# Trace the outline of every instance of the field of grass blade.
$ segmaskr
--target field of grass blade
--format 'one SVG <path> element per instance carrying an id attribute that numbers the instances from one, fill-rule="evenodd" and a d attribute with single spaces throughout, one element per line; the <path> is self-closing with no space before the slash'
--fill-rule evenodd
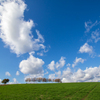
<path id="1" fill-rule="evenodd" d="M 88 82 L 84 83 L 58 83 L 42 84 L 18 84 L 8 85 L 0 86 L 0 100 L 100 100 L 100 83 L 98 82 Z"/>

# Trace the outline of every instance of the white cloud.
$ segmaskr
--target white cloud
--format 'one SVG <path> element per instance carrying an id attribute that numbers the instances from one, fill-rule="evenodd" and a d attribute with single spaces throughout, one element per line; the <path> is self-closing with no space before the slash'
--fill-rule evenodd
<path id="1" fill-rule="evenodd" d="M 17 70 L 16 75 L 19 76 L 19 71 L 18 72 Z"/>
<path id="2" fill-rule="evenodd" d="M 11 52 L 16 53 L 18 55 L 22 54 L 36 50 L 36 51 L 40 49 L 45 49 L 45 46 L 43 44 L 44 40 L 42 36 L 37 29 L 36 32 L 38 37 L 39 38 L 35 39 L 31 31 L 32 27 L 36 26 L 35 25 L 33 21 L 34 20 L 25 21 L 24 18 L 24 12 L 27 6 L 22 0 L 6 0 L 6 1 L 1 3 L 0 8 L 0 37 L 4 43 L 5 43 L 6 47 L 10 47 Z"/>
<path id="3" fill-rule="evenodd" d="M 63 71 L 62 77 L 64 78 L 69 77 L 73 74 L 72 73 L 71 70 L 68 66 L 67 69 Z"/>
<path id="4" fill-rule="evenodd" d="M 14 83 L 17 83 L 17 79 L 15 78 L 13 78 Z"/>
<path id="5" fill-rule="evenodd" d="M 78 63 L 84 63 L 85 59 L 79 58 L 76 57 L 76 58 L 73 64 L 72 65 L 73 69 Z"/>
<path id="6" fill-rule="evenodd" d="M 85 43 L 84 45 L 80 47 L 79 52 L 82 53 L 87 53 L 92 54 L 93 52 L 93 47 L 89 45 L 87 44 L 89 43 Z"/>
<path id="7" fill-rule="evenodd" d="M 49 73 L 47 72 L 49 71 L 45 70 L 46 71 L 45 75 Z"/>
<path id="8" fill-rule="evenodd" d="M 0 78 L 0 85 L 2 81 Z"/>
<path id="9" fill-rule="evenodd" d="M 84 70 L 78 69 L 78 70 L 73 72 L 68 66 L 67 69 L 63 70 L 62 73 L 61 75 L 61 71 L 56 72 L 53 74 L 49 74 L 48 78 L 55 79 L 56 78 L 60 78 L 62 82 L 99 82 L 100 80 L 100 66 L 98 67 L 91 67 L 87 68 Z"/>
<path id="10" fill-rule="evenodd" d="M 62 80 L 62 83 L 68 83 L 73 82 L 67 78 L 62 78 L 61 82 Z"/>
<path id="11" fill-rule="evenodd" d="M 100 81 L 100 66 L 98 67 L 92 67 L 94 68 L 91 67 L 87 68 L 84 70 L 78 69 L 77 72 L 72 72 L 70 68 L 67 68 L 67 69 L 63 71 L 62 78 L 62 82 L 96 82 Z"/>
<path id="12" fill-rule="evenodd" d="M 65 57 L 61 57 L 61 58 L 57 63 L 56 61 L 56 65 L 55 65 L 57 69 L 63 67 L 65 64 Z"/>
<path id="13" fill-rule="evenodd" d="M 51 79 L 55 79 L 55 77 L 56 79 L 55 74 L 49 74 L 49 78 Z"/>
<path id="14" fill-rule="evenodd" d="M 30 54 L 28 55 L 34 55 L 36 53 L 33 51 L 28 53 Z"/>
<path id="15" fill-rule="evenodd" d="M 8 84 L 19 84 L 16 78 L 13 78 L 13 82 L 9 82 Z"/>
<path id="16" fill-rule="evenodd" d="M 61 78 L 61 71 L 57 71 L 59 72 L 55 72 L 55 73 L 57 76 L 57 78 Z"/>
<path id="17" fill-rule="evenodd" d="M 6 72 L 5 74 L 6 76 L 10 76 L 12 75 L 8 72 Z"/>
<path id="18" fill-rule="evenodd" d="M 28 59 L 27 57 L 27 60 L 22 60 L 19 65 L 20 71 L 24 74 L 36 74 L 34 75 L 38 74 L 42 74 L 44 72 L 42 66 L 44 63 L 44 61 L 42 59 L 36 58 L 32 55 L 30 55 Z"/>
<path id="19" fill-rule="evenodd" d="M 38 51 L 37 55 L 42 56 L 43 56 L 43 52 L 41 52 L 39 53 Z"/>
<path id="20" fill-rule="evenodd" d="M 55 71 L 55 61 L 50 61 L 52 62 L 48 65 L 48 69 L 52 70 L 50 71 Z"/>
<path id="21" fill-rule="evenodd" d="M 86 29 L 85 33 L 88 33 L 92 28 L 93 27 L 97 25 L 98 23 L 99 25 L 98 21 L 95 21 L 95 23 L 90 22 L 92 21 L 89 21 L 85 22 L 85 29 Z"/>
<path id="22" fill-rule="evenodd" d="M 26 59 L 28 60 L 22 60 L 19 65 L 20 71 L 24 74 L 30 74 L 24 77 L 26 78 L 24 79 L 29 78 L 34 78 L 35 76 L 35 78 L 39 77 L 43 77 L 44 75 L 44 71 L 42 67 L 44 63 L 45 62 L 41 59 L 37 58 L 35 58 L 31 53 L 29 58 Z"/>
<path id="23" fill-rule="evenodd" d="M 37 41 L 40 42 L 44 43 L 44 38 L 43 37 L 37 29 L 36 32 L 38 36 L 38 37 Z"/>
<path id="24" fill-rule="evenodd" d="M 57 69 L 62 68 L 65 64 L 65 57 L 61 57 L 59 61 L 55 63 L 55 61 L 50 61 L 52 62 L 48 65 L 48 69 L 52 70 L 50 71 L 55 71 L 55 69 Z"/>
<path id="25" fill-rule="evenodd" d="M 60 80 L 64 83 L 65 82 L 72 82 L 71 76 L 74 74 L 72 73 L 70 68 L 68 67 L 67 69 L 63 71 L 62 78 L 62 80 Z"/>
<path id="26" fill-rule="evenodd" d="M 71 64 L 69 63 L 65 65 L 69 67 Z"/>
<path id="27" fill-rule="evenodd" d="M 100 39 L 100 32 L 98 28 L 97 30 L 93 31 L 91 35 L 91 39 L 94 39 L 94 42 L 97 43 Z"/>

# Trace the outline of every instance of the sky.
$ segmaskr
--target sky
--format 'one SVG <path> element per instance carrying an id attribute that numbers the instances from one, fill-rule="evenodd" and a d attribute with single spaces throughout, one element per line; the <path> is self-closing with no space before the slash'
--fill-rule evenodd
<path id="1" fill-rule="evenodd" d="M 71 0 L 0 0 L 0 82 L 5 78 L 9 78 L 10 80 L 9 84 L 20 83 L 25 83 L 25 79 L 28 78 L 40 77 L 47 78 L 55 79 L 56 78 L 60 78 L 62 82 L 99 82 L 100 80 L 100 24 L 100 5 L 99 7 L 100 1 L 98 0 Z"/>

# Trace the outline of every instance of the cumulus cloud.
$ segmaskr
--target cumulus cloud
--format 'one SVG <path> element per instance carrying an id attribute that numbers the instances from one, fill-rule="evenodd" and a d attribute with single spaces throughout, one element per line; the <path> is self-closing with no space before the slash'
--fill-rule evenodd
<path id="1" fill-rule="evenodd" d="M 79 52 L 82 53 L 87 53 L 92 54 L 93 52 L 93 47 L 89 45 L 87 44 L 89 43 L 85 43 L 84 45 L 80 47 Z"/>
<path id="2" fill-rule="evenodd" d="M 22 60 L 19 65 L 20 71 L 24 74 L 30 74 L 24 77 L 26 78 L 24 79 L 28 78 L 32 78 L 43 77 L 44 75 L 44 71 L 42 67 L 44 65 L 44 61 L 41 59 L 34 57 L 31 53 L 28 59 L 27 57 L 27 60 Z"/>
<path id="3" fill-rule="evenodd" d="M 56 79 L 55 74 L 49 74 L 49 78 L 51 79 L 55 79 L 55 77 Z"/>
<path id="4" fill-rule="evenodd" d="M 65 64 L 65 57 L 61 57 L 59 61 L 55 63 L 55 61 L 50 61 L 52 62 L 48 65 L 48 69 L 52 70 L 50 71 L 55 71 L 55 69 L 57 69 L 62 68 Z"/>
<path id="5" fill-rule="evenodd" d="M 44 39 L 38 30 L 36 30 L 36 32 L 38 37 L 39 38 L 35 39 L 33 33 L 31 31 L 32 27 L 36 26 L 35 25 L 33 21 L 34 20 L 30 20 L 26 21 L 24 19 L 24 12 L 27 7 L 27 5 L 21 0 L 6 0 L 3 2 L 1 2 L 0 9 L 0 37 L 5 44 L 7 48 L 8 47 L 9 47 L 11 51 L 12 52 L 17 54 L 18 55 L 22 54 L 36 50 L 36 51 L 40 49 L 45 49 L 45 46 L 43 45 L 44 41 Z"/>
<path id="6" fill-rule="evenodd" d="M 59 72 L 55 72 L 55 75 L 57 75 L 57 78 L 61 78 L 61 71 L 57 71 Z"/>
<path id="7" fill-rule="evenodd" d="M 87 68 L 84 70 L 79 69 L 75 72 L 72 72 L 70 68 L 67 68 L 67 69 L 63 71 L 62 78 L 62 82 L 96 82 L 100 81 L 100 66 L 98 67 L 91 67 Z"/>
<path id="8" fill-rule="evenodd" d="M 61 58 L 57 63 L 56 61 L 56 65 L 55 65 L 57 69 L 63 67 L 65 64 L 65 57 L 61 57 Z"/>
<path id="9" fill-rule="evenodd" d="M 55 71 L 55 61 L 50 61 L 52 62 L 48 65 L 48 69 L 52 70 L 50 71 Z"/>
<path id="10" fill-rule="evenodd" d="M 61 71 L 57 71 L 59 72 L 55 72 L 54 74 L 49 74 L 48 78 L 53 79 L 57 78 L 55 79 L 59 78 L 62 78 L 61 73 Z"/>
<path id="11" fill-rule="evenodd" d="M 84 63 L 85 59 L 79 58 L 76 57 L 76 58 L 73 64 L 72 65 L 73 69 L 78 63 Z"/>
<path id="12" fill-rule="evenodd" d="M 17 79 L 15 78 L 13 78 L 13 82 L 16 83 L 17 83 Z"/>
<path id="13" fill-rule="evenodd" d="M 12 75 L 8 72 L 6 72 L 5 74 L 6 76 L 10 76 Z"/>
<path id="14" fill-rule="evenodd" d="M 73 74 L 72 73 L 71 70 L 68 66 L 67 69 L 63 71 L 62 77 L 64 78 L 69 77 Z"/>
<path id="15" fill-rule="evenodd" d="M 34 75 L 38 74 L 42 74 L 44 72 L 42 66 L 44 63 L 45 62 L 41 59 L 37 58 L 32 55 L 30 55 L 28 59 L 27 57 L 27 60 L 22 60 L 19 65 L 20 71 L 24 74 L 36 74 Z"/>
<path id="16" fill-rule="evenodd" d="M 92 21 L 88 21 L 86 22 L 85 23 L 85 29 L 86 29 L 85 33 L 88 33 L 94 26 L 98 25 L 98 21 L 95 21 L 95 23 L 90 22 Z"/>
<path id="17" fill-rule="evenodd" d="M 65 65 L 69 67 L 71 64 L 69 63 Z"/>
<path id="18" fill-rule="evenodd" d="M 19 76 L 19 71 L 18 72 L 17 70 L 16 75 Z"/>

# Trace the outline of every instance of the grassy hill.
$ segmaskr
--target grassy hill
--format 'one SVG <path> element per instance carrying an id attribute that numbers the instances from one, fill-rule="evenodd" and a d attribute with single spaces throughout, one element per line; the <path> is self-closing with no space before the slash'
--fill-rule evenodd
<path id="1" fill-rule="evenodd" d="M 100 83 L 98 82 L 89 82 L 85 83 L 58 83 L 42 84 L 20 84 L 8 85 L 0 86 L 0 100 L 100 100 Z"/>

